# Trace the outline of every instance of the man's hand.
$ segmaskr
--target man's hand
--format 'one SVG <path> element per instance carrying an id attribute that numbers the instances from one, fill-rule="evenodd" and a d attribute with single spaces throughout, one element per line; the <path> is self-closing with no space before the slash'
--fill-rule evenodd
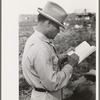
<path id="1" fill-rule="evenodd" d="M 60 59 L 60 64 L 63 65 L 64 65 L 64 62 L 65 64 L 68 60 L 68 55 L 63 55 L 62 59 Z"/>
<path id="2" fill-rule="evenodd" d="M 69 64 L 73 67 L 77 65 L 79 60 L 79 56 L 74 53 L 75 54 L 71 54 L 73 55 L 68 56 L 68 64 Z"/>

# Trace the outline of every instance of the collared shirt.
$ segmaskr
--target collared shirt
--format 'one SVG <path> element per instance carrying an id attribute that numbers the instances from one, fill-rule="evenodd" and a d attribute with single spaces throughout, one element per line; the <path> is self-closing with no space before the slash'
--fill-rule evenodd
<path id="1" fill-rule="evenodd" d="M 23 52 L 22 67 L 24 76 L 28 83 L 34 87 L 42 88 L 46 89 L 50 91 L 56 91 L 67 85 L 68 82 L 71 77 L 72 73 L 72 69 L 74 69 L 69 64 L 65 65 L 60 71 L 60 65 L 59 67 L 58 61 L 59 61 L 56 53 L 54 49 L 54 45 L 50 42 L 48 38 L 41 33 L 37 31 L 35 31 L 35 33 L 30 37 L 29 38 L 26 43 L 25 45 L 24 54 Z"/>

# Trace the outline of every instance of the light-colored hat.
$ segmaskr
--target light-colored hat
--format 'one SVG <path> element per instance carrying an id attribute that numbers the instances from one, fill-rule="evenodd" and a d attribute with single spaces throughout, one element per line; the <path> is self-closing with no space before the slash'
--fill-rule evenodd
<path id="1" fill-rule="evenodd" d="M 38 12 L 42 15 L 49 19 L 53 21 L 64 28 L 65 28 L 63 22 L 64 24 L 64 21 L 67 16 L 67 14 L 65 10 L 57 4 L 53 2 L 49 1 L 48 1 L 45 7 L 43 8 L 45 9 L 38 8 Z"/>
<path id="2" fill-rule="evenodd" d="M 83 75 L 86 76 L 96 76 L 96 70 L 92 69 L 90 71 Z"/>

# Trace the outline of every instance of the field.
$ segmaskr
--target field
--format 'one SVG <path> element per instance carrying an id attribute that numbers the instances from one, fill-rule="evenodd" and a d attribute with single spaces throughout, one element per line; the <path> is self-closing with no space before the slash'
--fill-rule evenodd
<path id="1" fill-rule="evenodd" d="M 61 53 L 65 51 L 69 48 L 73 46 L 74 47 L 75 47 L 83 41 L 85 40 L 86 41 L 91 45 L 96 45 L 96 36 L 95 23 L 93 20 L 91 23 L 91 27 L 85 26 L 84 26 L 81 28 L 75 28 L 74 25 L 78 23 L 74 20 L 72 20 L 71 22 L 70 20 L 70 25 L 68 26 L 66 30 L 62 29 L 61 28 L 61 32 L 56 37 L 54 40 L 54 43 L 59 54 L 60 53 Z M 28 85 L 23 76 L 22 71 L 22 67 L 21 69 L 22 63 L 22 59 L 24 47 L 26 41 L 30 35 L 34 33 L 34 27 L 37 25 L 32 18 L 32 17 L 30 14 L 31 18 L 26 19 L 19 21 L 19 100 L 28 100 L 30 96 L 31 91 L 31 87 Z M 96 69 L 96 52 L 95 52 L 92 54 L 77 66 L 74 69 L 72 77 L 70 80 L 68 86 L 67 86 L 64 89 L 64 93 L 63 98 L 67 98 L 67 100 L 68 100 L 68 99 L 72 92 L 71 88 L 73 87 L 67 89 L 67 88 L 69 85 L 69 88 L 72 82 L 73 82 L 85 73 L 89 71 L 91 69 Z M 81 22 L 82 25 L 82 21 L 83 20 L 79 21 L 78 22 L 79 24 L 79 22 Z M 24 17 L 27 16 L 26 14 Z"/>

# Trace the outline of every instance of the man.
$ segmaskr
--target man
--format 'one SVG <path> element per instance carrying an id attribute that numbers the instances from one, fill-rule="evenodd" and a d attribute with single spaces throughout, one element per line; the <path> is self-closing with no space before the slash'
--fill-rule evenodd
<path id="1" fill-rule="evenodd" d="M 72 83 L 75 84 L 76 84 L 75 90 L 73 91 L 73 95 L 72 95 L 70 100 L 96 100 L 96 83 L 95 85 L 96 79 L 96 70 L 92 69 L 87 73 L 83 75 L 85 76 L 79 78 L 79 79 Z"/>
<path id="2" fill-rule="evenodd" d="M 60 26 L 64 28 L 64 27 L 63 23 L 67 15 L 67 14 L 65 11 L 65 10 L 55 3 L 51 2 L 47 2 L 46 7 L 45 5 L 44 9 L 38 8 L 39 15 L 38 16 L 38 24 L 35 30 L 34 34 L 32 34 L 31 38 L 30 36 L 25 45 L 25 47 L 22 62 L 22 67 L 24 76 L 26 80 L 33 88 L 33 90 L 31 96 L 31 100 L 61 100 L 62 96 L 61 88 L 62 88 L 67 85 L 68 82 L 71 77 L 73 68 L 78 62 L 79 58 L 78 56 L 74 54 L 66 59 L 66 55 L 64 55 L 58 56 L 53 43 L 49 40 L 52 39 L 54 39 L 57 34 L 60 30 Z M 62 63 L 66 60 L 68 60 L 68 62 L 66 63 Z M 63 66 L 62 68 L 61 63 Z"/>

